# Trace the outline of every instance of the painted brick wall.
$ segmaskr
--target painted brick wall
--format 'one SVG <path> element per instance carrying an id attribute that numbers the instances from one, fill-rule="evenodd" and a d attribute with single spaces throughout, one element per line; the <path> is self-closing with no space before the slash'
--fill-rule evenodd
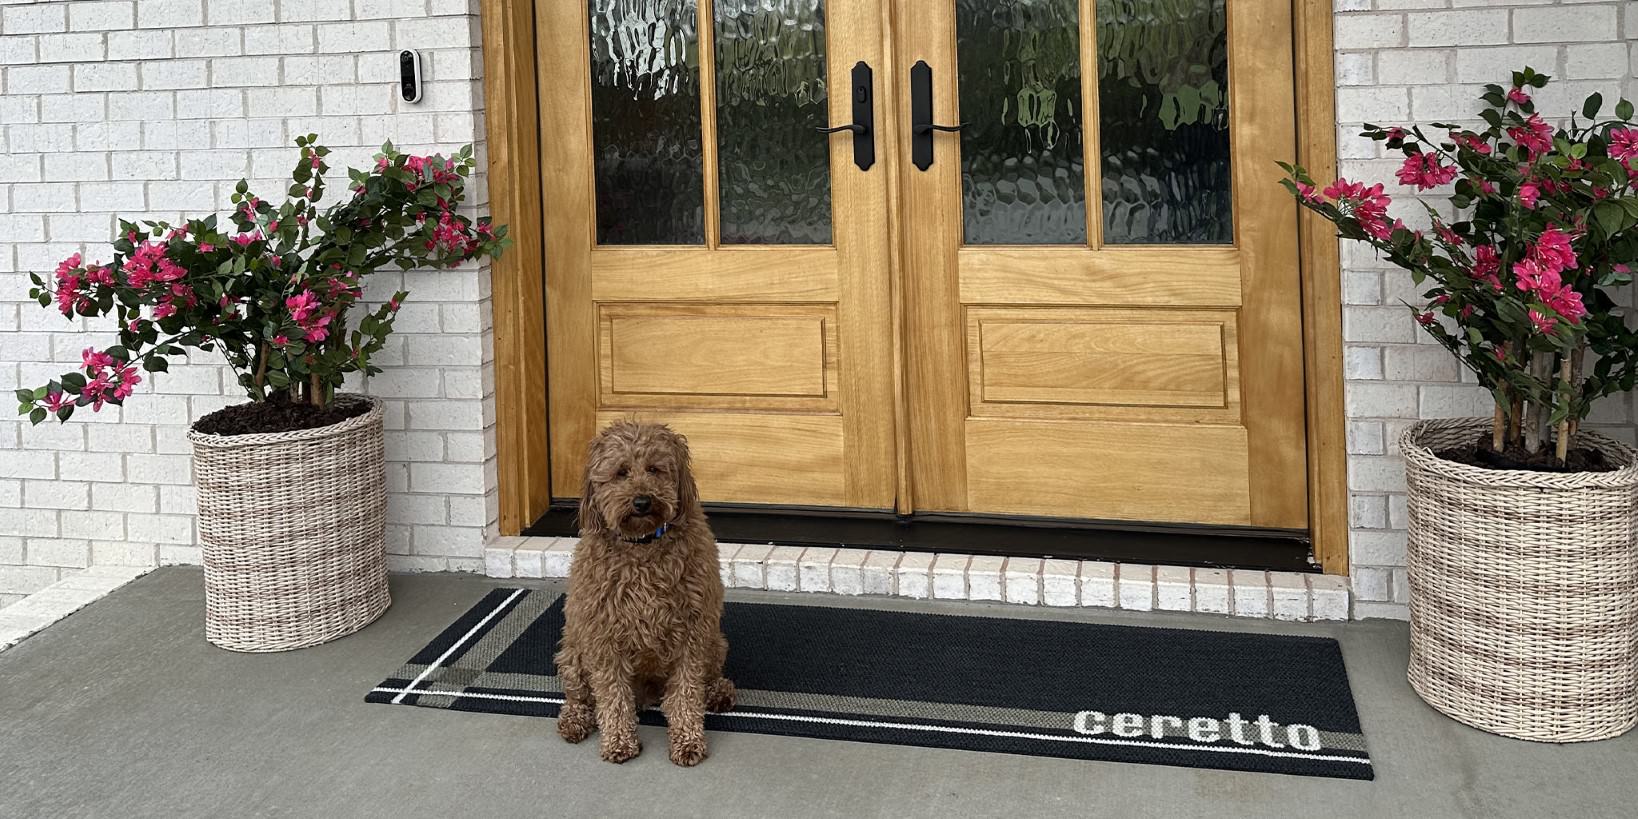
<path id="1" fill-rule="evenodd" d="M 48 0 L 0 0 L 0 388 L 33 385 L 71 368 L 83 347 L 108 343 L 107 336 L 27 302 L 27 271 L 43 271 L 74 250 L 105 261 L 115 216 L 174 219 L 222 210 L 236 180 L 246 175 L 265 198 L 277 198 L 293 161 L 292 138 L 313 131 L 335 150 L 335 167 L 366 166 L 375 148 L 388 139 L 413 152 L 445 151 L 482 139 L 481 57 L 475 0 Z M 243 398 L 231 374 L 211 357 L 151 378 L 123 409 L 78 415 L 70 424 L 29 427 L 0 412 L 0 606 L 86 565 L 198 562 L 185 428 L 189 420 Z M 378 360 L 389 368 L 366 388 L 387 400 L 390 548 L 395 568 L 481 570 L 481 545 L 496 519 L 489 286 L 487 272 L 477 267 L 452 271 L 381 272 L 368 287 L 371 295 L 410 290 L 391 345 Z M 395 94 L 397 48 L 421 49 L 428 83 L 422 103 L 405 104 Z M 486 194 L 480 177 L 471 189 L 478 204 Z"/>
<path id="2" fill-rule="evenodd" d="M 1544 116 L 1569 114 L 1589 92 L 1638 99 L 1638 3 L 1556 0 L 1336 0 L 1339 149 L 1344 175 L 1397 186 L 1392 176 L 1399 163 L 1378 153 L 1376 143 L 1357 137 L 1360 122 L 1448 121 L 1477 124 L 1478 96 L 1486 82 L 1507 83 L 1511 71 L 1526 64 L 1555 78 L 1535 99 Z M 1418 293 L 1407 276 L 1357 247 L 1344 247 L 1344 311 L 1352 529 L 1351 538 L 1356 616 L 1405 616 L 1408 587 L 1404 568 L 1406 511 L 1402 465 L 1395 443 L 1404 429 L 1419 418 L 1491 414 L 1489 398 L 1443 349 L 1419 332 L 1400 300 L 1416 301 Z M 1610 396 L 1595 412 L 1592 425 L 1632 442 L 1635 408 L 1631 395 Z M 1397 214 L 1413 224 L 1427 222 L 1419 206 L 1407 198 Z"/>

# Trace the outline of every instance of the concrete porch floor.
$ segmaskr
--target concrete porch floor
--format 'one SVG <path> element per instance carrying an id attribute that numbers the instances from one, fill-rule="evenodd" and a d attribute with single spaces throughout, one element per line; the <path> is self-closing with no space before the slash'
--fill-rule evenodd
<path id="1" fill-rule="evenodd" d="M 1378 778 L 1367 782 L 1054 759 L 741 734 L 714 734 L 711 759 L 695 770 L 676 769 L 665 759 L 662 731 L 644 728 L 645 755 L 621 767 L 599 762 L 593 747 L 565 745 L 547 720 L 365 704 L 362 695 L 493 586 L 550 584 L 449 575 L 394 576 L 394 605 L 380 621 L 352 637 L 318 648 L 275 655 L 238 655 L 211 647 L 202 637 L 202 576 L 196 568 L 171 568 L 148 575 L 0 655 L 0 816 L 436 816 L 894 816 L 1113 816 L 1612 817 L 1638 814 L 1638 732 L 1596 745 L 1548 746 L 1496 738 L 1450 721 L 1419 702 L 1405 682 L 1406 624 L 1386 621 L 1297 625 L 1182 614 L 1160 615 L 854 598 L 802 599 L 817 605 L 866 605 L 1210 629 L 1318 634 L 1340 638 Z"/>

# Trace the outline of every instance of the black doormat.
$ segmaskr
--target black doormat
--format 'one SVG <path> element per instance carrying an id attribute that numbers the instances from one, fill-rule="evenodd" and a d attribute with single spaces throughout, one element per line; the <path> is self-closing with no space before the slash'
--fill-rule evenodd
<path id="1" fill-rule="evenodd" d="M 707 715 L 707 729 L 1032 755 L 1371 780 L 1373 772 L 1337 642 L 1333 639 L 759 603 L 728 603 L 723 620 L 730 647 L 727 674 L 738 686 L 738 706 L 730 713 Z M 552 658 L 564 623 L 559 593 L 497 588 L 366 696 L 367 701 L 499 714 L 554 717 L 563 699 Z M 658 711 L 647 711 L 643 723 L 664 724 Z"/>

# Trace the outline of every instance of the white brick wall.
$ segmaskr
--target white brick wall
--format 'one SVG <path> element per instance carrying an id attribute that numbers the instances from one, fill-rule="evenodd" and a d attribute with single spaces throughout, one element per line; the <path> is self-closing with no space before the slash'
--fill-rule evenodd
<path id="1" fill-rule="evenodd" d="M 48 269 L 74 249 L 102 253 L 115 215 L 168 217 L 221 208 L 233 180 L 248 173 L 268 194 L 280 190 L 293 136 L 315 130 L 340 153 L 333 165 L 361 164 L 385 138 L 420 151 L 482 141 L 481 66 L 474 0 L 78 0 L 0 1 L 0 390 L 54 376 L 100 337 L 26 302 L 26 271 Z M 160 378 L 126 407 L 57 428 L 0 420 L 0 606 L 85 565 L 197 561 L 184 434 L 188 420 L 238 399 L 222 368 L 201 362 Z M 1526 62 L 1557 80 L 1538 100 L 1545 111 L 1564 110 L 1592 90 L 1638 98 L 1638 3 L 1568 0 L 1337 0 L 1338 134 L 1344 173 L 1391 182 L 1395 163 L 1355 136 L 1360 121 L 1473 120 L 1476 89 Z M 375 293 L 403 284 L 413 292 L 371 391 L 388 399 L 390 542 L 397 568 L 482 570 L 482 545 L 496 518 L 489 285 L 482 270 L 377 274 Z M 1483 411 L 1483 395 L 1415 330 L 1398 300 L 1415 296 L 1405 279 L 1355 247 L 1345 252 L 1344 313 L 1356 615 L 1404 616 L 1404 480 L 1393 442 L 1415 418 Z M 972 592 L 967 558 L 918 556 L 927 573 L 894 572 L 911 596 L 964 596 Z M 406 105 L 393 95 L 393 48 L 421 48 L 429 81 L 423 103 Z M 1626 395 L 1600 408 L 1598 424 L 1633 440 L 1634 406 Z M 795 583 L 804 567 L 782 553 L 765 565 L 769 587 Z M 979 566 L 977 590 L 982 595 L 1032 594 Z M 1236 574 L 1196 604 L 1224 607 L 1246 579 Z M 1118 596 L 1116 582 L 1080 577 L 1081 594 Z M 1073 584 L 1047 572 L 1039 594 L 1060 595 Z"/>
<path id="2" fill-rule="evenodd" d="M 1344 176 L 1384 182 L 1398 196 L 1404 195 L 1392 177 L 1399 163 L 1378 150 L 1378 144 L 1357 137 L 1361 121 L 1383 124 L 1436 120 L 1478 123 L 1476 98 L 1486 83 L 1506 83 L 1512 71 L 1527 65 L 1554 77 L 1551 85 L 1535 97 L 1544 116 L 1568 114 L 1591 91 L 1638 100 L 1638 3 L 1562 0 L 1338 0 L 1336 17 L 1339 147 Z M 1400 300 L 1416 301 L 1417 293 L 1408 278 L 1356 246 L 1344 248 L 1344 305 L 1353 586 L 1356 616 L 1404 616 L 1408 589 L 1404 570 L 1405 502 L 1402 463 L 1395 450 L 1399 434 L 1418 418 L 1490 414 L 1489 398 L 1445 352 L 1417 329 Z M 1596 427 L 1629 441 L 1634 440 L 1632 395 L 1610 396 L 1595 414 Z M 1408 198 L 1398 214 L 1410 222 L 1425 218 Z"/>
<path id="3" fill-rule="evenodd" d="M 465 0 L 73 0 L 0 0 L 0 336 L 0 390 L 37 384 L 70 368 L 84 346 L 109 343 L 103 325 L 68 320 L 27 301 L 27 271 L 47 271 L 73 250 L 104 261 L 116 217 L 170 219 L 225 210 L 234 182 L 247 174 L 264 197 L 278 197 L 294 160 L 293 137 L 315 131 L 335 151 L 332 166 L 364 165 L 387 138 L 407 150 L 430 152 L 482 141 L 481 68 L 476 2 Z M 0 607 L 90 564 L 143 565 L 198 561 L 185 429 L 189 420 L 243 398 L 225 368 L 203 355 L 198 362 L 151 378 L 125 408 L 78 414 L 70 424 L 33 427 L 0 413 Z M 392 343 L 377 360 L 389 369 L 365 388 L 387 400 L 390 549 L 397 567 L 481 571 L 482 545 L 495 522 L 492 348 L 488 272 L 472 270 L 376 274 L 369 292 L 411 291 Z M 411 106 L 396 98 L 396 48 L 421 49 L 427 81 L 423 102 Z M 471 189 L 473 202 L 486 201 L 480 176 Z"/>

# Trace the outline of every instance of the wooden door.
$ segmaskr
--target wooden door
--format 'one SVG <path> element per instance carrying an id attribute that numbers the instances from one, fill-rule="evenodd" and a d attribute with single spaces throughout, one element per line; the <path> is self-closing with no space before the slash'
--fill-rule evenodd
<path id="1" fill-rule="evenodd" d="M 628 415 L 667 422 L 691 439 L 703 497 L 718 502 L 889 508 L 894 500 L 892 328 L 887 230 L 888 162 L 857 168 L 850 134 L 820 134 L 815 128 L 852 121 L 850 73 L 857 61 L 882 67 L 883 10 L 876 0 L 556 0 L 536 3 L 546 232 L 548 368 L 552 486 L 555 497 L 578 497 L 586 443 L 603 424 Z M 888 126 L 878 103 L 874 119 Z M 889 148 L 877 134 L 878 156 Z"/>
<path id="2" fill-rule="evenodd" d="M 906 0 L 897 6 L 899 60 L 927 63 L 934 123 L 962 130 L 934 132 L 930 166 L 903 165 L 910 453 L 914 509 L 1301 529 L 1307 524 L 1296 208 L 1277 183 L 1275 161 L 1295 156 L 1290 6 L 1283 0 L 1185 0 Z M 910 123 L 915 100 L 905 95 L 898 116 Z M 901 133 L 901 153 L 912 153 L 912 126 Z"/>

